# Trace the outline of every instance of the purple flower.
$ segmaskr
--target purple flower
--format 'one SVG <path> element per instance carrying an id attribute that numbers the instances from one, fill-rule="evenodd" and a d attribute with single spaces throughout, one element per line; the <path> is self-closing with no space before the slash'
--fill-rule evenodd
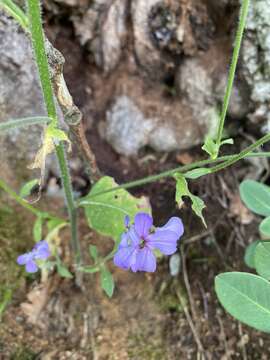
<path id="1" fill-rule="evenodd" d="M 48 244 L 45 240 L 41 240 L 43 241 L 39 241 L 34 247 L 33 250 L 27 253 L 20 255 L 17 259 L 17 263 L 20 265 L 25 265 L 25 268 L 28 273 L 34 273 L 38 271 L 38 265 L 36 264 L 36 260 L 45 260 L 51 255 Z"/>
<path id="2" fill-rule="evenodd" d="M 135 217 L 134 225 L 129 225 L 126 232 L 123 233 L 121 239 L 118 249 L 114 257 L 114 264 L 119 267 L 125 270 L 131 269 L 134 272 L 141 271 L 154 272 L 156 269 L 156 259 L 153 250 L 158 249 L 162 253 L 166 255 L 170 255 L 176 252 L 178 239 L 183 235 L 184 229 L 182 222 L 179 218 L 173 217 L 162 227 L 153 228 L 153 219 L 149 214 L 143 213 L 138 213 Z M 127 220 L 124 221 L 127 228 Z"/>

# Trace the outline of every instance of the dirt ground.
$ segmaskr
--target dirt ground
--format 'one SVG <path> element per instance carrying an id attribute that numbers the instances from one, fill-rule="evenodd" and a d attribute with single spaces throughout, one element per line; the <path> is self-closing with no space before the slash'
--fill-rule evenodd
<path id="1" fill-rule="evenodd" d="M 133 274 L 111 267 L 117 287 L 111 301 L 100 291 L 98 275 L 85 276 L 85 288 L 83 292 L 75 286 L 72 280 L 63 280 L 53 275 L 43 284 L 38 275 L 24 278 L 22 271 L 14 264 L 17 255 L 31 245 L 31 231 L 23 225 L 34 220 L 16 206 L 12 211 L 1 207 L 0 224 L 1 263 L 0 268 L 1 294 L 6 294 L 8 284 L 12 284 L 12 298 L 2 315 L 0 326 L 0 359 L 28 360 L 37 359 L 47 360 L 54 359 L 132 360 L 239 359 L 265 360 L 270 358 L 270 340 L 268 336 L 240 324 L 225 313 L 218 303 L 214 290 L 214 278 L 218 273 L 234 269 L 247 271 L 243 261 L 244 249 L 251 242 L 256 240 L 258 219 L 248 212 L 240 202 L 238 188 L 240 182 L 248 174 L 266 174 L 267 169 L 263 162 L 260 167 L 249 162 L 244 162 L 231 169 L 192 184 L 192 190 L 203 198 L 207 205 L 206 213 L 207 229 L 193 216 L 187 203 L 183 209 L 177 211 L 174 200 L 174 185 L 172 179 L 131 190 L 136 195 L 144 194 L 150 198 L 154 217 L 159 224 L 163 224 L 171 215 L 182 216 L 185 226 L 185 232 L 179 250 L 182 256 L 182 270 L 175 278 L 170 275 L 167 257 L 161 259 L 156 274 Z M 200 157 L 200 148 L 195 148 L 188 152 L 176 152 L 169 154 L 158 154 L 147 148 L 140 152 L 139 157 L 130 159 L 119 155 L 99 136 L 98 124 L 93 123 L 87 132 L 88 141 L 92 144 L 101 171 L 113 177 L 119 182 L 127 181 L 187 163 Z M 54 43 L 66 57 L 65 76 L 76 103 L 83 111 L 86 119 L 93 110 L 88 102 L 87 85 L 92 78 L 87 69 L 87 58 L 74 38 L 67 23 L 56 29 L 52 24 L 47 29 Z M 80 226 L 84 249 L 90 244 L 95 244 L 105 253 L 112 248 L 112 241 L 90 231 L 81 215 Z M 79 167 L 73 174 L 75 188 L 83 194 L 89 190 L 89 183 Z M 44 194 L 40 206 L 44 207 L 48 205 L 50 210 L 60 215 L 64 214 L 63 202 L 53 199 Z M 245 124 L 242 124 L 236 143 L 236 147 L 250 141 L 246 133 Z M 67 248 L 68 237 L 63 233 L 63 248 Z"/>

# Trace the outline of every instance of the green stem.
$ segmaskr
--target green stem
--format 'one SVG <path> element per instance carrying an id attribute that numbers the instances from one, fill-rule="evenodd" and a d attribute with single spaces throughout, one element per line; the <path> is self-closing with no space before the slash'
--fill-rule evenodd
<path id="1" fill-rule="evenodd" d="M 41 9 L 39 0 L 26 0 L 28 7 L 28 14 L 32 41 L 40 78 L 44 98 L 47 110 L 48 116 L 52 119 L 52 123 L 56 126 L 58 125 L 58 121 L 51 80 L 47 57 L 45 49 L 45 39 L 42 26 Z M 69 170 L 65 154 L 65 149 L 63 143 L 58 144 L 60 145 L 56 145 L 56 152 L 62 177 L 62 185 L 64 190 L 68 212 L 70 218 L 71 230 L 71 243 L 75 253 L 76 266 L 80 266 L 81 258 L 80 246 L 77 231 L 77 210 L 74 201 L 72 187 L 70 179 Z"/>
<path id="2" fill-rule="evenodd" d="M 41 212 L 24 200 L 13 190 L 1 179 L 0 180 L 0 188 L 4 191 L 19 204 L 26 209 L 34 214 L 34 215 L 38 216 L 42 213 Z"/>
<path id="3" fill-rule="evenodd" d="M 216 142 L 218 148 L 217 153 L 217 157 L 219 150 L 221 144 L 224 126 L 226 116 L 227 112 L 232 91 L 236 70 L 237 65 L 239 57 L 242 40 L 249 8 L 249 0 L 242 0 L 242 3 L 240 13 L 238 29 L 237 30 L 235 44 L 230 68 L 229 73 L 228 81 L 224 98 L 221 115 L 218 128 Z"/>
<path id="4" fill-rule="evenodd" d="M 10 131 L 18 128 L 31 126 L 34 125 L 43 125 L 47 124 L 52 120 L 48 117 L 41 116 L 37 117 L 30 117 L 17 119 L 11 120 L 6 121 L 0 124 L 0 133 L 3 132 Z"/>
<path id="5" fill-rule="evenodd" d="M 75 255 L 75 262 L 78 267 L 81 263 L 81 252 L 80 245 L 78 237 L 77 224 L 77 210 L 75 204 L 72 188 L 69 171 L 66 162 L 66 157 L 63 143 L 59 143 L 61 144 L 56 146 L 56 152 L 58 159 L 61 175 L 62 184 L 65 191 L 65 195 L 66 201 L 70 222 L 71 228 L 72 248 Z"/>
<path id="6" fill-rule="evenodd" d="M 239 153 L 240 154 L 235 155 L 229 159 L 222 163 L 211 168 L 211 173 L 214 173 L 224 169 L 234 164 L 240 160 L 245 158 L 248 157 L 248 154 L 255 149 L 260 146 L 269 141 L 270 141 L 270 134 L 265 135 L 265 136 L 258 140 L 253 144 L 249 146 Z"/>
<path id="7" fill-rule="evenodd" d="M 0 8 L 2 7 L 3 9 L 17 21 L 26 32 L 28 32 L 29 28 L 28 19 L 24 12 L 11 0 L 0 0 Z"/>
<path id="8" fill-rule="evenodd" d="M 98 192 L 93 195 L 87 197 L 85 200 L 108 193 L 116 191 L 122 189 L 127 189 L 132 188 L 154 182 L 172 176 L 178 172 L 184 173 L 190 170 L 204 166 L 210 165 L 219 162 L 224 162 L 220 166 L 227 164 L 230 161 L 232 164 L 243 158 L 266 157 L 270 157 L 270 152 L 264 152 L 248 153 L 265 142 L 270 140 L 270 135 L 266 135 L 265 137 L 259 140 L 254 144 L 244 150 L 238 155 L 238 154 L 223 156 L 216 159 L 210 159 L 202 160 L 186 165 L 174 168 L 167 171 L 162 172 L 158 174 L 150 176 L 144 178 L 129 182 L 123 184 L 118 186 L 102 192 Z M 81 198 L 79 204 L 84 200 L 84 198 Z M 264 139 L 269 136 L 266 141 Z M 240 155 L 244 153 L 246 155 Z M 253 148 L 250 150 L 251 146 Z M 222 167 L 220 170 L 224 168 Z"/>
<path id="9" fill-rule="evenodd" d="M 43 92 L 44 99 L 47 110 L 48 116 L 51 118 L 55 125 L 57 125 L 57 115 L 52 86 L 51 83 L 49 68 L 47 57 L 45 49 L 45 39 L 42 26 L 41 15 L 41 9 L 39 0 L 26 0 L 28 7 L 28 15 L 30 27 L 31 36 L 37 65 L 38 69 Z"/>

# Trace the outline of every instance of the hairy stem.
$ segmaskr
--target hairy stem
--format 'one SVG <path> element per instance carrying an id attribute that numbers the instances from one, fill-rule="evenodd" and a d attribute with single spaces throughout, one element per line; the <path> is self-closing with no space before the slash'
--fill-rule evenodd
<path id="1" fill-rule="evenodd" d="M 11 120 L 6 121 L 0 124 L 0 133 L 3 132 L 11 131 L 18 128 L 31 126 L 34 125 L 44 125 L 48 124 L 51 120 L 50 118 L 42 116 L 36 117 L 30 117 Z"/>
<path id="2" fill-rule="evenodd" d="M 26 0 L 28 7 L 28 14 L 32 41 L 40 78 L 44 98 L 48 115 L 52 120 L 52 121 L 57 127 L 58 122 L 53 92 L 51 81 L 49 67 L 45 47 L 45 37 L 43 32 L 41 14 L 41 9 L 39 0 Z M 68 212 L 70 218 L 71 230 L 71 239 L 72 247 L 75 251 L 76 266 L 80 266 L 81 257 L 80 246 L 77 231 L 77 213 L 74 201 L 72 187 L 70 179 L 69 170 L 65 154 L 65 149 L 62 142 L 56 146 L 56 152 L 61 173 L 62 179 L 62 185 L 64 190 Z"/>
<path id="3" fill-rule="evenodd" d="M 41 212 L 24 200 L 12 189 L 1 179 L 0 180 L 0 189 L 1 189 L 5 192 L 13 199 L 19 204 L 27 210 L 33 213 L 34 215 L 39 216 Z"/>
<path id="4" fill-rule="evenodd" d="M 186 165 L 178 167 L 162 172 L 158 174 L 139 179 L 134 181 L 128 182 L 105 191 L 99 192 L 94 194 L 90 196 L 92 198 L 107 193 L 114 192 L 121 189 L 127 189 L 136 187 L 155 182 L 164 178 L 171 177 L 177 172 L 184 173 L 191 170 L 220 162 L 224 162 L 221 164 L 216 166 L 211 169 L 211 173 L 216 172 L 224 168 L 229 166 L 228 163 L 233 164 L 239 160 L 246 158 L 263 157 L 270 157 L 270 152 L 259 152 L 249 153 L 257 147 L 270 140 L 270 135 L 266 135 L 255 143 L 244 150 L 239 154 L 229 155 L 220 157 L 216 159 L 210 159 L 202 160 Z M 84 201 L 83 197 L 79 203 Z M 266 137 L 268 137 L 266 141 L 265 140 Z M 217 169 L 214 172 L 213 169 Z M 88 194 L 87 198 L 89 198 Z M 216 168 L 219 167 L 219 169 Z"/>
<path id="5" fill-rule="evenodd" d="M 236 35 L 235 44 L 230 68 L 229 73 L 228 81 L 225 94 L 222 108 L 222 112 L 220 117 L 218 129 L 217 134 L 216 143 L 218 147 L 217 153 L 216 155 L 218 156 L 219 149 L 221 144 L 224 126 L 226 116 L 227 112 L 232 91 L 236 70 L 237 65 L 239 57 L 241 45 L 245 27 L 249 6 L 249 0 L 242 0 L 242 3 L 240 11 L 239 23 Z"/>

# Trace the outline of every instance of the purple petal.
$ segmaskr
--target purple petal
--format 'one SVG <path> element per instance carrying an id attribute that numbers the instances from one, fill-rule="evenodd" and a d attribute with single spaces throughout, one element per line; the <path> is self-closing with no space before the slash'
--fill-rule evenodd
<path id="1" fill-rule="evenodd" d="M 140 241 L 141 241 L 140 238 L 136 232 L 134 228 L 134 226 L 132 226 L 127 232 L 123 233 L 121 237 L 121 241 L 119 245 L 119 248 L 131 246 L 135 246 L 139 245 Z"/>
<path id="2" fill-rule="evenodd" d="M 169 230 L 173 232 L 177 235 L 178 238 L 182 236 L 184 232 L 184 227 L 181 219 L 177 217 L 172 217 L 164 226 L 156 228 L 158 229 L 156 230 Z"/>
<path id="3" fill-rule="evenodd" d="M 17 263 L 20 265 L 24 265 L 33 258 L 33 256 L 32 252 L 28 252 L 30 253 L 26 253 L 21 255 L 17 258 Z"/>
<path id="4" fill-rule="evenodd" d="M 137 247 L 136 249 L 136 247 L 128 246 L 130 247 L 125 247 L 119 248 L 115 255 L 113 260 L 115 265 L 125 270 L 127 270 L 135 266 L 136 262 Z"/>
<path id="5" fill-rule="evenodd" d="M 34 273 L 38 271 L 38 267 L 34 261 L 33 260 L 29 260 L 26 264 L 26 271 L 29 273 Z"/>
<path id="6" fill-rule="evenodd" d="M 145 213 L 138 213 L 135 217 L 134 225 L 137 233 L 141 238 L 146 238 L 153 224 L 153 219 L 149 214 Z"/>
<path id="7" fill-rule="evenodd" d="M 157 229 L 155 233 L 149 235 L 147 239 L 147 245 L 151 247 L 149 248 L 154 248 L 159 249 L 162 253 L 166 255 L 170 255 L 176 252 L 177 248 L 177 241 L 179 237 L 175 232 L 168 230 L 163 230 Z"/>
<path id="8" fill-rule="evenodd" d="M 35 251 L 34 258 L 37 259 L 41 259 L 45 260 L 46 259 L 51 255 L 48 243 L 44 240 L 39 242 L 35 245 Z"/>
<path id="9" fill-rule="evenodd" d="M 136 265 L 138 271 L 153 272 L 156 270 L 156 259 L 153 253 L 148 247 L 144 247 L 144 248 L 138 250 L 137 254 L 137 258 Z"/>

